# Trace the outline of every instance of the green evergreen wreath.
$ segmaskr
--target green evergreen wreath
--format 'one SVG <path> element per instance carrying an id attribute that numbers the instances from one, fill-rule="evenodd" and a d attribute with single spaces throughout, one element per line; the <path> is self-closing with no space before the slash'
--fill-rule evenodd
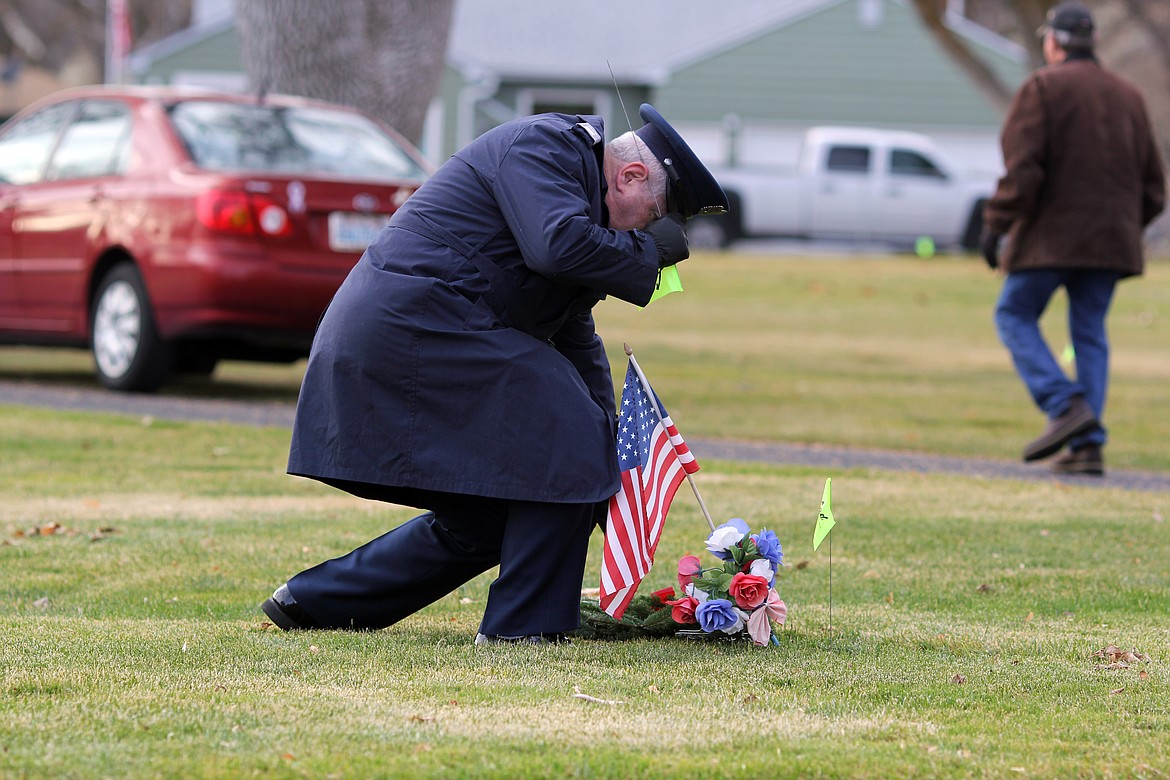
<path id="1" fill-rule="evenodd" d="M 628 605 L 621 621 L 616 620 L 602 610 L 598 601 L 593 599 L 581 599 L 581 626 L 571 635 L 584 639 L 619 641 L 657 637 L 671 637 L 686 626 L 675 622 L 671 615 L 671 608 L 662 601 L 657 594 L 635 596 Z"/>

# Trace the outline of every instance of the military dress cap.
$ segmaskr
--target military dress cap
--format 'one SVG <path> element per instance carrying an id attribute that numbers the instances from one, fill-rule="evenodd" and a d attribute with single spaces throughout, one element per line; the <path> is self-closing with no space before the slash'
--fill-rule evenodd
<path id="1" fill-rule="evenodd" d="M 668 176 L 667 197 L 668 210 L 679 212 L 686 220 L 698 214 L 720 214 L 728 212 L 729 204 L 726 194 L 712 175 L 673 127 L 650 104 L 642 104 L 638 112 L 645 124 L 635 132 L 664 167 Z"/>
<path id="2" fill-rule="evenodd" d="M 1045 23 L 1037 32 L 1041 35 L 1051 31 L 1059 44 L 1065 46 L 1071 45 L 1088 46 L 1092 44 L 1095 27 L 1092 16 L 1087 6 L 1076 0 L 1067 0 L 1049 10 Z"/>

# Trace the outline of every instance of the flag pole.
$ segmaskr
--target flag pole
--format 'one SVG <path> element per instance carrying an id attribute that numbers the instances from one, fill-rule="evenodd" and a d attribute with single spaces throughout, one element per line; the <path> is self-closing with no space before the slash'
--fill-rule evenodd
<path id="1" fill-rule="evenodd" d="M 623 342 L 624 351 L 634 369 L 645 392 L 651 400 L 654 411 L 659 423 L 663 423 L 657 397 L 634 356 L 633 351 L 629 344 Z M 696 498 L 700 508 L 711 530 L 715 531 L 715 525 L 691 473 L 684 473 Z M 671 443 L 672 449 L 675 444 Z"/>

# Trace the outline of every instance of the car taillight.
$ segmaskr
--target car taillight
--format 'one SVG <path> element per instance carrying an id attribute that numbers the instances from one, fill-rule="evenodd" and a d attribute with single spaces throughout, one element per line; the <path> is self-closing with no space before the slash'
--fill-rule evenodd
<path id="1" fill-rule="evenodd" d="M 196 213 L 198 221 L 207 228 L 220 232 L 239 235 L 254 235 L 258 233 L 275 237 L 285 237 L 292 234 L 292 223 L 285 209 L 267 197 L 230 190 L 213 190 L 198 197 L 196 204 Z"/>

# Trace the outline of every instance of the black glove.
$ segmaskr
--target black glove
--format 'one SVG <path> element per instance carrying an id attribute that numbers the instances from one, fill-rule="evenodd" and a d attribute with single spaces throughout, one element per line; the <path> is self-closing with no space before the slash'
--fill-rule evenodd
<path id="1" fill-rule="evenodd" d="M 1002 234 L 984 228 L 981 238 L 981 251 L 984 258 L 990 268 L 994 270 L 998 268 L 999 262 L 999 247 Z"/>
<path id="2" fill-rule="evenodd" d="M 644 230 L 654 242 L 658 257 L 659 268 L 676 264 L 689 257 L 689 248 L 685 231 L 685 221 L 679 213 L 669 213 L 661 218 L 650 223 Z"/>

